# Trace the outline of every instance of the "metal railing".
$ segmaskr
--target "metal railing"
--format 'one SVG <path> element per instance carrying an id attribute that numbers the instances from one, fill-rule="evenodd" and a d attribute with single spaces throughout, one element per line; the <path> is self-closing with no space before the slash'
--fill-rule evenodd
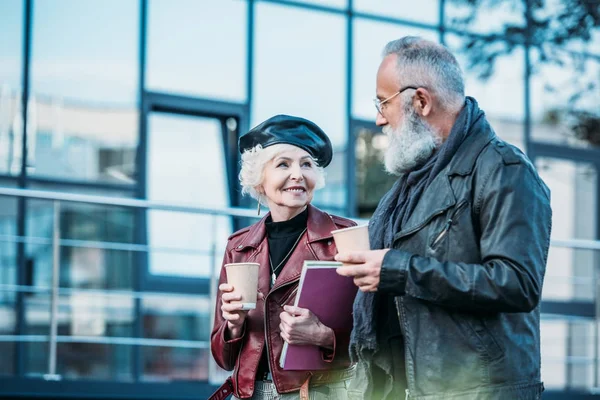
<path id="1" fill-rule="evenodd" d="M 44 293 L 50 295 L 50 319 L 48 335 L 0 335 L 0 342 L 48 342 L 48 361 L 46 379 L 51 380 L 61 379 L 57 372 L 57 344 L 74 342 L 81 343 L 112 344 L 190 348 L 208 348 L 208 341 L 198 341 L 140 338 L 136 337 L 76 336 L 58 336 L 59 314 L 59 296 L 80 293 L 91 295 L 110 297 L 126 296 L 135 300 L 154 295 L 170 295 L 165 293 L 110 290 L 60 288 L 61 247 L 90 248 L 102 250 L 128 251 L 138 253 L 162 252 L 175 254 L 208 255 L 214 260 L 223 249 L 216 249 L 216 218 L 221 217 L 258 218 L 255 210 L 225 207 L 199 207 L 194 205 L 125 198 L 8 188 L 0 188 L 0 196 L 52 202 L 52 238 L 0 234 L 0 242 L 7 242 L 51 246 L 52 255 L 51 286 L 36 286 L 0 284 L 0 292 Z M 211 230 L 215 241 L 208 252 L 203 250 L 168 246 L 151 246 L 146 244 L 72 239 L 61 238 L 61 210 L 63 203 L 71 203 L 95 205 L 105 207 L 109 206 L 129 208 L 139 210 L 162 211 L 213 216 Z M 564 359 L 565 363 L 592 365 L 594 376 L 590 391 L 597 391 L 600 371 L 599 324 L 598 286 L 597 272 L 595 267 L 592 278 L 572 276 L 547 276 L 546 281 L 568 282 L 575 285 L 593 284 L 595 312 L 594 319 L 593 339 L 594 355 L 585 357 L 568 356 Z M 600 251 L 600 241 L 572 239 L 573 240 L 552 240 L 551 244 L 552 248 L 564 248 L 576 250 Z M 210 284 L 210 302 L 216 297 L 216 278 L 215 269 L 211 264 L 209 278 Z"/>
<path id="2" fill-rule="evenodd" d="M 57 344 L 70 342 L 104 344 L 127 344 L 139 346 L 157 346 L 187 348 L 208 348 L 208 341 L 153 339 L 133 337 L 116 337 L 58 336 L 59 295 L 66 295 L 74 293 L 83 293 L 99 295 L 106 297 L 127 295 L 132 298 L 139 299 L 158 294 L 168 296 L 173 294 L 163 293 L 62 288 L 58 285 L 60 281 L 61 247 L 87 248 L 148 253 L 153 252 L 194 255 L 209 255 L 215 260 L 217 248 L 214 242 L 208 251 L 186 248 L 158 246 L 151 246 L 143 244 L 110 242 L 68 239 L 61 238 L 61 203 L 69 203 L 121 207 L 136 209 L 206 215 L 214 216 L 211 226 L 212 236 L 216 240 L 216 228 L 215 217 L 230 217 L 257 218 L 257 211 L 237 208 L 206 208 L 183 204 L 173 204 L 164 202 L 102 196 L 7 188 L 0 188 L 0 195 L 31 200 L 46 200 L 53 203 L 52 238 L 11 235 L 0 235 L 0 241 L 27 244 L 50 245 L 52 249 L 51 287 L 36 287 L 20 285 L 0 285 L 0 292 L 50 293 L 50 322 L 48 335 L 0 335 L 0 342 L 48 342 L 48 359 L 47 372 L 43 378 L 49 380 L 59 380 L 61 376 L 57 375 Z M 214 268 L 209 268 L 210 294 L 211 299 L 215 297 L 215 280 Z"/>

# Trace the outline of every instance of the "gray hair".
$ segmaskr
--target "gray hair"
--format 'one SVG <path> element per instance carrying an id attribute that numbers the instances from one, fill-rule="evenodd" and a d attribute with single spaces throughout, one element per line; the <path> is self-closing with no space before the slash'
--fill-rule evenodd
<path id="1" fill-rule="evenodd" d="M 267 164 L 280 154 L 287 151 L 299 148 L 289 144 L 276 144 L 263 148 L 260 144 L 243 152 L 241 158 L 241 169 L 239 175 L 239 180 L 242 187 L 242 194 L 248 194 L 255 199 L 264 203 L 266 198 L 259 193 L 257 189 L 263 182 L 264 176 L 264 169 Z M 325 175 L 324 168 L 318 166 L 317 162 L 313 159 L 314 167 L 317 174 L 316 189 L 322 188 L 325 184 Z"/>
<path id="2" fill-rule="evenodd" d="M 397 55 L 398 75 L 400 79 L 406 80 L 402 85 L 421 86 L 435 93 L 438 100 L 443 108 L 448 111 L 457 111 L 461 109 L 465 102 L 464 83 L 461 69 L 454 55 L 444 46 L 422 38 L 413 36 L 406 36 L 390 42 L 384 47 L 383 57 L 393 54 Z"/>

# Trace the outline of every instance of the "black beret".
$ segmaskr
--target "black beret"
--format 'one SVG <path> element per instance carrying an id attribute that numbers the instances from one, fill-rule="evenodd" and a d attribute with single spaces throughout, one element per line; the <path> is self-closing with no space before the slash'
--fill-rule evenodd
<path id="1" fill-rule="evenodd" d="M 241 153 L 254 147 L 260 144 L 263 148 L 277 144 L 289 144 L 305 150 L 315 159 L 320 167 L 326 167 L 331 161 L 333 155 L 331 142 L 325 133 L 314 123 L 303 118 L 285 115 L 277 115 L 268 119 L 251 130 L 239 138 L 239 149 Z"/>

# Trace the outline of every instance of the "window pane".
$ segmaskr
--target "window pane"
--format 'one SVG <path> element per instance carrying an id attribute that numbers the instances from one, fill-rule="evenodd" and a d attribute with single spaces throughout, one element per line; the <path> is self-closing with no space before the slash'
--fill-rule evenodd
<path id="1" fill-rule="evenodd" d="M 376 111 L 372 100 L 375 96 L 376 88 L 376 74 L 382 59 L 381 55 L 384 48 L 387 43 L 407 35 L 420 36 L 428 40 L 439 41 L 439 33 L 434 30 L 427 30 L 361 19 L 354 19 L 353 66 L 352 88 L 353 98 L 352 112 L 354 118 L 375 121 Z"/>
<path id="2" fill-rule="evenodd" d="M 2 335 L 12 335 L 16 334 L 16 305 L 17 293 L 15 289 L 17 269 L 16 267 L 17 263 L 16 255 L 17 245 L 14 240 L 17 233 L 16 228 L 17 202 L 15 198 L 0 196 L 0 355 L 0 375 L 10 375 L 14 374 L 15 352 L 15 343 L 12 341 L 6 341 L 2 340 Z M 0 186 L 6 187 L 15 186 L 11 182 L 0 180 Z"/>
<path id="3" fill-rule="evenodd" d="M 598 232 L 596 232 L 598 203 L 597 192 L 598 172 L 593 164 L 554 159 L 539 156 L 536 160 L 536 166 L 540 175 L 552 192 L 551 205 L 553 210 L 552 223 L 552 238 L 557 239 L 579 239 L 596 240 Z M 544 287 L 544 298 L 562 300 L 592 300 L 594 296 L 594 265 L 600 266 L 600 255 L 590 250 L 578 250 L 551 246 L 548 258 L 547 269 Z"/>
<path id="4" fill-rule="evenodd" d="M 550 21 L 549 25 L 551 31 L 568 33 L 565 29 L 564 23 L 560 17 L 563 16 L 568 16 L 568 24 L 570 24 L 574 15 L 573 8 L 579 8 L 586 4 L 582 2 L 571 3 L 563 0 L 547 0 L 538 3 L 542 8 L 533 10 L 533 16 L 538 22 L 547 19 Z M 581 36 L 571 34 L 567 43 L 562 43 L 555 47 L 566 48 L 578 52 L 588 52 L 593 54 L 600 55 L 600 31 L 596 25 L 595 29 L 590 29 L 590 39 L 587 43 L 577 38 Z M 587 3 L 591 5 L 598 7 L 597 3 Z M 550 46 L 549 40 L 544 46 Z M 580 21 L 587 26 L 587 21 Z"/>
<path id="5" fill-rule="evenodd" d="M 542 379 L 546 388 L 551 390 L 566 389 L 591 389 L 594 385 L 594 360 L 593 356 L 595 352 L 594 333 L 594 321 L 583 319 L 569 319 L 557 317 L 543 317 L 541 323 Z"/>
<path id="6" fill-rule="evenodd" d="M 424 0 L 417 2 L 409 0 L 353 0 L 353 7 L 355 11 L 376 14 L 386 17 L 393 17 L 405 20 L 413 21 L 426 24 L 439 25 L 439 0 Z"/>
<path id="7" fill-rule="evenodd" d="M 177 380 L 192 381 L 208 381 L 208 367 L 209 361 L 212 357 L 208 348 L 184 348 L 160 346 L 146 346 L 141 349 L 141 354 L 144 371 L 142 378 L 145 381 L 173 381 Z"/>
<path id="8" fill-rule="evenodd" d="M 214 306 L 207 296 L 170 296 L 146 295 L 142 301 L 144 338 L 180 341 L 175 347 L 163 346 L 159 347 L 149 346 L 143 348 L 144 370 L 144 380 L 157 381 L 181 379 L 206 381 L 208 377 L 209 362 L 208 345 L 212 321 L 210 317 Z"/>
<path id="9" fill-rule="evenodd" d="M 131 338 L 134 319 L 134 300 L 131 295 L 106 291 L 72 291 L 67 294 L 62 290 L 58 300 L 58 308 L 57 321 L 58 325 L 57 364 L 57 373 L 66 379 L 131 380 L 131 346 L 110 344 L 119 338 Z M 48 372 L 48 345 L 47 337 L 50 327 L 50 295 L 39 293 L 27 296 L 25 303 L 26 334 L 37 336 L 40 341 L 26 344 L 27 366 L 26 375 L 37 376 Z"/>
<path id="10" fill-rule="evenodd" d="M 135 261 L 136 253 L 126 250 L 102 248 L 94 244 L 74 243 L 61 247 L 60 287 L 103 289 L 107 288 L 120 289 L 132 288 L 132 269 Z M 108 242 L 127 245 L 134 243 L 134 213 L 132 209 L 71 203 L 61 203 L 61 238 L 81 241 Z M 38 200 L 27 200 L 27 236 L 43 239 L 35 243 L 29 243 L 26 247 L 27 283 L 34 286 L 47 287 L 51 286 L 52 260 L 52 247 L 51 242 L 53 226 L 53 202 Z M 38 188 L 65 191 L 69 189 L 45 185 Z M 121 192 L 113 192 L 114 196 L 127 196 L 128 194 Z M 88 194 L 100 194 L 89 189 Z M 104 190 L 102 195 L 111 195 Z"/>
<path id="11" fill-rule="evenodd" d="M 452 28 L 460 30 L 465 30 L 478 33 L 491 33 L 491 32 L 503 34 L 506 25 L 514 25 L 521 27 L 525 27 L 525 15 L 524 6 L 525 2 L 488 2 L 480 3 L 475 6 L 466 4 L 467 2 L 452 0 L 444 1 L 445 7 L 445 24 Z M 473 9 L 477 10 L 474 19 L 466 23 L 461 23 L 465 18 L 470 16 Z"/>
<path id="12" fill-rule="evenodd" d="M 148 36 L 147 85 L 150 90 L 181 93 L 194 96 L 213 97 L 240 102 L 246 102 L 247 28 L 247 1 L 221 0 L 217 1 L 205 0 L 182 0 L 175 2 L 168 0 L 150 0 L 148 4 Z"/>
<path id="13" fill-rule="evenodd" d="M 227 180 L 227 168 L 220 120 L 214 119 L 171 114 L 153 113 L 149 117 L 147 183 L 147 197 L 151 200 L 208 207 L 226 207 L 230 205 Z M 173 248 L 181 250 L 177 252 L 153 251 L 149 259 L 149 270 L 152 274 L 203 277 L 208 277 L 216 257 L 212 253 L 214 243 L 224 243 L 231 232 L 230 218 L 224 217 L 213 217 L 206 215 L 159 211 L 148 211 L 148 242 L 152 247 Z"/>
<path id="14" fill-rule="evenodd" d="M 572 127 L 578 122 L 584 122 L 586 119 L 574 118 L 570 111 L 583 111 L 591 113 L 598 118 L 598 104 L 600 104 L 600 90 L 598 83 L 600 76 L 600 61 L 592 59 L 580 59 L 570 56 L 564 56 L 562 65 L 543 64 L 538 66 L 531 80 L 532 140 L 568 145 L 575 147 L 589 147 L 590 142 L 600 145 L 600 138 L 596 129 L 586 130 L 595 140 L 588 137 L 577 137 Z"/>
<path id="15" fill-rule="evenodd" d="M 0 174 L 18 175 L 21 170 L 22 144 L 21 99 L 23 36 L 23 0 L 6 0 L 0 2 L 0 35 L 5 39 L 0 42 Z"/>
<path id="16" fill-rule="evenodd" d="M 32 51 L 31 96 L 29 107 L 28 172 L 33 175 L 84 180 L 133 183 L 135 178 L 134 158 L 137 141 L 139 2 L 114 0 L 100 1 L 57 0 L 35 2 Z"/>
<path id="17" fill-rule="evenodd" d="M 314 121 L 327 133 L 333 144 L 335 161 L 327 169 L 327 186 L 315 195 L 315 203 L 322 206 L 345 207 L 345 166 L 343 154 L 346 150 L 347 137 L 346 106 L 346 43 L 346 21 L 344 16 L 305 10 L 285 6 L 262 3 L 256 3 L 255 59 L 254 72 L 255 87 L 253 92 L 251 121 L 253 126 L 276 114 L 287 114 L 300 116 Z M 311 29 L 306 29 L 306 21 L 310 21 Z"/>
<path id="18" fill-rule="evenodd" d="M 446 38 L 449 49 L 453 52 L 462 68 L 465 78 L 465 91 L 466 95 L 474 97 L 477 101 L 481 109 L 485 111 L 488 120 L 499 137 L 523 150 L 524 146 L 524 115 L 525 111 L 524 100 L 524 52 L 522 48 L 515 49 L 510 55 L 500 56 L 496 59 L 492 75 L 486 79 L 480 79 L 478 75 L 479 70 L 469 68 L 468 52 L 464 50 L 464 38 L 449 33 Z"/>
<path id="19" fill-rule="evenodd" d="M 356 147 L 355 151 L 356 157 L 356 203 L 358 207 L 358 217 L 363 218 L 370 218 L 384 194 L 389 190 L 398 178 L 390 174 L 385 171 L 383 162 L 389 139 L 382 131 L 373 124 L 371 127 L 363 126 L 357 127 L 354 133 L 356 138 Z"/>

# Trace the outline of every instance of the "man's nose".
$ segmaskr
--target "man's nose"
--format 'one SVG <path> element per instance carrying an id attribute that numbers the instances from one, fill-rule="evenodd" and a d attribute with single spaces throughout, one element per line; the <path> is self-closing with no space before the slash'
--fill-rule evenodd
<path id="1" fill-rule="evenodd" d="M 387 120 L 381 113 L 377 112 L 376 119 L 376 125 L 379 126 L 384 126 L 388 124 L 388 122 Z"/>

